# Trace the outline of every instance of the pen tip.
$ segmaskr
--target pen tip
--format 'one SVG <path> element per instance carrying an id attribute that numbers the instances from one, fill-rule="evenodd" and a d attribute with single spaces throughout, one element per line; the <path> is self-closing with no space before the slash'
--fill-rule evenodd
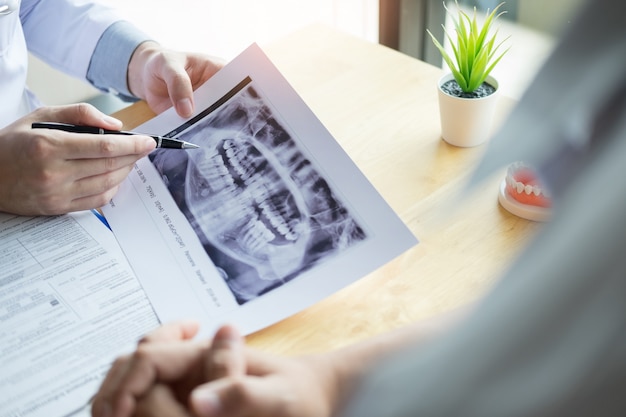
<path id="1" fill-rule="evenodd" d="M 183 144 L 183 148 L 186 149 L 195 149 L 199 148 L 199 146 L 188 142 L 186 142 Z"/>

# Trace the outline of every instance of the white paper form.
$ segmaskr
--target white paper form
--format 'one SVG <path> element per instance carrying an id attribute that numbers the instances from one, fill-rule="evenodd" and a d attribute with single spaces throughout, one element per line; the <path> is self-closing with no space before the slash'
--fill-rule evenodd
<path id="1" fill-rule="evenodd" d="M 97 389 L 114 358 L 132 349 L 139 337 L 158 326 L 159 322 L 141 286 L 131 270 L 112 233 L 89 211 L 69 215 L 48 217 L 23 217 L 0 213 L 0 417 L 54 417 L 65 416 L 85 405 Z"/>
<path id="2" fill-rule="evenodd" d="M 280 320 L 316 302 L 379 267 L 415 244 L 416 240 L 301 99 L 258 47 L 253 44 L 195 92 L 196 114 L 189 120 L 182 119 L 171 109 L 139 127 L 138 131 L 182 139 L 202 146 L 194 150 L 158 150 L 140 161 L 109 205 L 102 209 L 162 322 L 186 317 L 202 320 L 204 332 L 209 333 L 222 322 L 231 322 L 247 334 Z"/>

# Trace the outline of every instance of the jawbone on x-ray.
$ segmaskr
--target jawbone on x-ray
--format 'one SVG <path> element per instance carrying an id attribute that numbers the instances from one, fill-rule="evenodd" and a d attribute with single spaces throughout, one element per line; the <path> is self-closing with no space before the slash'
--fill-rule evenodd
<path id="1" fill-rule="evenodd" d="M 198 235 L 212 261 L 219 269 L 237 300 L 241 304 L 285 283 L 322 260 L 341 251 L 366 238 L 365 233 L 333 193 L 330 186 L 298 148 L 291 136 L 252 86 L 230 94 L 219 107 L 195 121 L 177 137 L 201 145 L 200 149 L 184 152 L 156 151 L 151 157 L 177 203 Z"/>

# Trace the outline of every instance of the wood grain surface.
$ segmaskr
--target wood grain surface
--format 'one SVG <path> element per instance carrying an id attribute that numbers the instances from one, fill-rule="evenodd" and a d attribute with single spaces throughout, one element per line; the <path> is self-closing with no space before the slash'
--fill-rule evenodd
<path id="1" fill-rule="evenodd" d="M 268 45 L 261 46 L 280 71 L 420 241 L 416 246 L 388 264 L 332 296 L 289 318 L 249 336 L 250 345 L 275 353 L 299 354 L 329 350 L 419 320 L 430 319 L 469 304 L 483 296 L 514 257 L 541 226 L 510 214 L 498 205 L 497 198 L 498 188 L 504 171 L 497 173 L 462 200 L 458 194 L 485 149 L 485 145 L 468 149 L 454 147 L 441 140 L 436 85 L 442 70 L 380 45 L 364 41 L 322 26 L 312 26 Z M 132 129 L 154 115 L 144 103 L 139 102 L 115 114 L 125 122 L 125 128 Z M 500 122 L 515 103 L 501 96 L 498 119 Z"/>

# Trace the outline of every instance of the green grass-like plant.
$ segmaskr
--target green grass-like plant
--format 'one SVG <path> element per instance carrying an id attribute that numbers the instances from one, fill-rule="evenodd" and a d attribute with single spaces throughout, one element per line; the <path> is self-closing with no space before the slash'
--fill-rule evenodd
<path id="1" fill-rule="evenodd" d="M 455 43 L 443 24 L 445 34 L 452 47 L 454 57 L 450 56 L 441 44 L 428 29 L 426 30 L 439 50 L 444 60 L 450 68 L 455 79 L 464 92 L 471 93 L 479 87 L 508 50 L 508 48 L 496 57 L 497 51 L 507 38 L 496 45 L 497 29 L 492 36 L 488 37 L 492 24 L 506 11 L 498 12 L 505 2 L 500 4 L 491 11 L 487 10 L 487 15 L 483 25 L 479 26 L 476 16 L 476 7 L 472 17 L 460 9 L 457 1 L 455 0 L 458 11 L 458 18 L 453 18 L 456 34 L 457 43 Z M 444 1 L 444 8 L 449 12 Z"/>

